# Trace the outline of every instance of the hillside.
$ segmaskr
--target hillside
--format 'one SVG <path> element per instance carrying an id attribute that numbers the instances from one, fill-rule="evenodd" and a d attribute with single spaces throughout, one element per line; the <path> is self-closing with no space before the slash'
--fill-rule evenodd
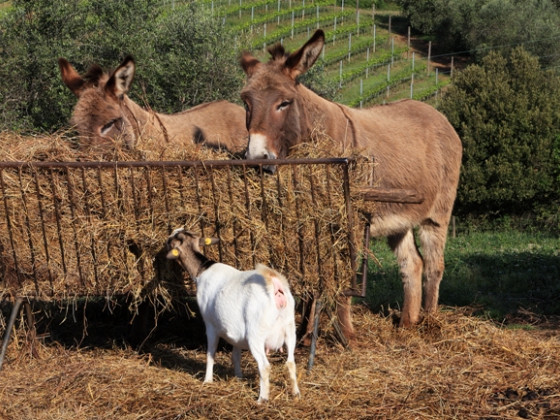
<path id="1" fill-rule="evenodd" d="M 234 5 L 230 0 L 206 2 L 213 14 L 221 19 L 239 34 L 235 44 L 241 48 L 249 49 L 262 60 L 267 59 L 266 48 L 280 41 L 290 52 L 300 47 L 318 27 L 326 32 L 326 44 L 322 57 L 325 83 L 334 91 L 334 99 L 350 106 L 362 106 L 407 98 L 436 102 L 438 93 L 450 80 L 450 69 L 436 66 L 428 61 L 429 47 L 428 43 L 416 43 L 410 37 L 406 24 L 399 14 L 398 8 L 394 5 L 377 11 L 373 5 L 367 8 L 356 8 L 356 2 L 310 1 L 261 0 L 257 1 L 241 0 Z"/>

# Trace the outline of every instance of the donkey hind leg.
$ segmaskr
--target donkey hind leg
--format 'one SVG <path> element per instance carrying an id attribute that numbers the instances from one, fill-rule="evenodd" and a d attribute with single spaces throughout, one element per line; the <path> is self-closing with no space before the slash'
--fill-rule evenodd
<path id="1" fill-rule="evenodd" d="M 420 311 L 422 299 L 422 276 L 423 262 L 416 245 L 412 229 L 410 229 L 404 233 L 389 236 L 388 241 L 389 245 L 395 254 L 398 262 L 402 278 L 404 293 L 404 299 L 402 313 L 400 321 L 400 326 L 405 327 L 418 323 L 420 319 Z"/>
<path id="2" fill-rule="evenodd" d="M 442 225 L 431 222 L 429 223 L 424 223 L 420 226 L 419 233 L 420 244 L 424 262 L 424 274 L 425 278 L 424 289 L 424 309 L 427 313 L 436 311 L 438 302 L 440 284 L 442 279 L 444 268 L 444 251 L 447 235 L 447 223 Z"/>

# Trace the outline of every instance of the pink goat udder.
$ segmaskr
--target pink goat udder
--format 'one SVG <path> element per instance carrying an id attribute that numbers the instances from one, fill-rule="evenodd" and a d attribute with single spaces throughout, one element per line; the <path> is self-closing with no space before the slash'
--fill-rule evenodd
<path id="1" fill-rule="evenodd" d="M 287 306 L 287 300 L 284 292 L 283 287 L 279 279 L 273 276 L 272 280 L 274 289 L 274 296 L 276 305 L 278 309 L 281 309 Z"/>

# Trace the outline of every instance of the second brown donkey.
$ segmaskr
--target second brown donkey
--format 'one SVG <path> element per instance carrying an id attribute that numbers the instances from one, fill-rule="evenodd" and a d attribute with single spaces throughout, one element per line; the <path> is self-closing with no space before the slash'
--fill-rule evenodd
<path id="1" fill-rule="evenodd" d="M 168 143 L 179 145 L 198 143 L 211 147 L 226 149 L 234 154 L 243 151 L 247 143 L 247 133 L 245 125 L 245 112 L 241 106 L 225 101 L 220 101 L 202 104 L 182 112 L 171 114 L 162 114 L 143 108 L 130 99 L 127 95 L 135 73 L 135 61 L 129 56 L 111 73 L 106 73 L 97 65 L 93 65 L 84 76 L 80 76 L 71 64 L 64 58 L 59 58 L 59 65 L 63 82 L 78 98 L 70 121 L 78 131 L 83 146 L 102 146 L 110 141 L 123 141 L 128 148 L 136 148 L 143 137 L 152 137 Z"/>

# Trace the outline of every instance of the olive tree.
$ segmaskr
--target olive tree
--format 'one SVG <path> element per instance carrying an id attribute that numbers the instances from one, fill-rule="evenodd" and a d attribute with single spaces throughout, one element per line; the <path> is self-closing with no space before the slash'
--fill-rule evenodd
<path id="1" fill-rule="evenodd" d="M 560 145 L 560 79 L 555 72 L 541 70 L 538 60 L 519 46 L 506 56 L 495 52 L 488 54 L 480 64 L 473 64 L 455 75 L 452 85 L 443 99 L 441 108 L 460 135 L 464 149 L 463 163 L 456 208 L 459 213 L 476 217 L 497 216 L 534 216 L 549 227 L 559 230 L 560 185 L 558 181 Z"/>

